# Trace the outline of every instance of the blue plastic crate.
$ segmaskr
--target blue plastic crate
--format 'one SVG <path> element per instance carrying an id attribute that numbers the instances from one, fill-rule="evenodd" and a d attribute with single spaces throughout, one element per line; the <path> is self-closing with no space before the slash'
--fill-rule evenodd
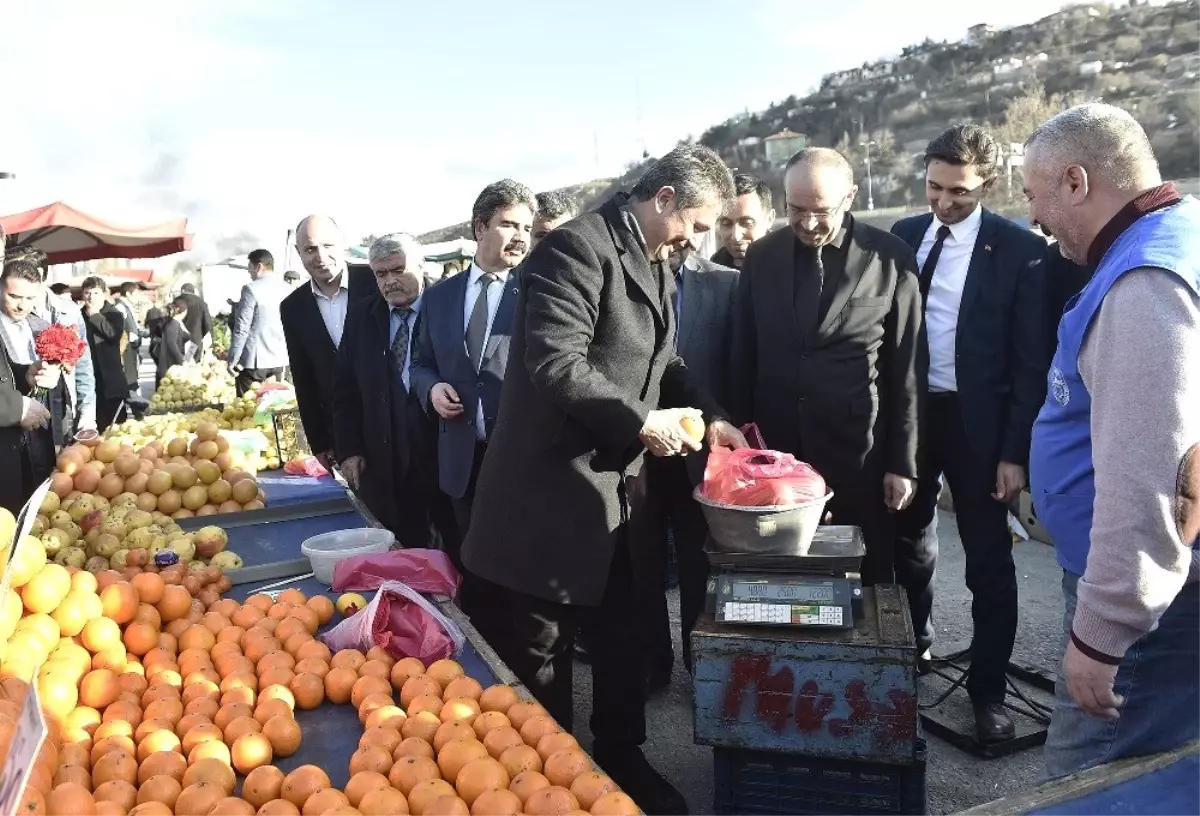
<path id="1" fill-rule="evenodd" d="M 924 814 L 926 805 L 926 744 L 918 736 L 915 763 L 899 765 L 719 748 L 714 748 L 714 814 Z"/>

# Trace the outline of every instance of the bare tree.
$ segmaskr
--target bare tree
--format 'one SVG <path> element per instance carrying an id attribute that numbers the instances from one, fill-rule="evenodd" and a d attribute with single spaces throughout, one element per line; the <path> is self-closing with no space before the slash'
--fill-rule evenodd
<path id="1" fill-rule="evenodd" d="M 1011 99 L 1005 104 L 1002 121 L 993 128 L 993 133 L 1003 150 L 1007 151 L 1010 144 L 1021 144 L 1043 123 L 1064 109 L 1063 97 L 1059 94 L 1047 96 L 1043 86 L 1037 85 L 1030 88 L 1022 94 Z"/>

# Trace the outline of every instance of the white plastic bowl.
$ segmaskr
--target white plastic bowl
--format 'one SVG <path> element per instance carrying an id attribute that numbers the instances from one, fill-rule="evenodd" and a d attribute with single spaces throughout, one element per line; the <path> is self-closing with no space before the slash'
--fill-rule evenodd
<path id="1" fill-rule="evenodd" d="M 336 563 L 347 557 L 386 552 L 391 549 L 395 542 L 395 535 L 388 530 L 379 528 L 360 528 L 330 532 L 309 538 L 302 543 L 300 552 L 310 560 L 315 578 L 326 585 L 332 584 L 334 570 Z"/>

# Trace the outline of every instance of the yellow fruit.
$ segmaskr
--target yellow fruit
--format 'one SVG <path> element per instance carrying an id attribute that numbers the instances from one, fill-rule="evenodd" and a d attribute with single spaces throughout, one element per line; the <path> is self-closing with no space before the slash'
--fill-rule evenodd
<path id="1" fill-rule="evenodd" d="M 10 586 L 15 589 L 22 587 L 32 579 L 46 565 L 46 554 L 44 546 L 40 540 L 32 536 L 25 536 L 16 546 L 15 552 L 12 556 L 11 575 Z"/>
<path id="2" fill-rule="evenodd" d="M 336 603 L 336 607 L 339 613 L 345 617 L 349 617 L 367 606 L 367 599 L 358 593 L 346 593 L 339 596 Z"/>
<path id="3" fill-rule="evenodd" d="M 697 443 L 702 443 L 705 433 L 705 427 L 702 419 L 691 416 L 685 416 L 679 421 L 685 433 Z"/>

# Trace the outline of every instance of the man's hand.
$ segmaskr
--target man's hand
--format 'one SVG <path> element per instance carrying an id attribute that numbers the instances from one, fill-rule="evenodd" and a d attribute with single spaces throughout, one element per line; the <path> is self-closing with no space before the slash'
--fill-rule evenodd
<path id="1" fill-rule="evenodd" d="M 61 378 L 61 370 L 60 366 L 38 361 L 29 366 L 27 370 L 27 381 L 30 386 L 50 390 L 57 386 Z"/>
<path id="2" fill-rule="evenodd" d="M 991 495 L 996 500 L 1004 503 L 1008 503 L 1018 496 L 1027 483 L 1025 469 L 1020 465 L 1009 462 L 1001 461 L 997 467 L 996 492 Z"/>
<path id="3" fill-rule="evenodd" d="M 227 369 L 230 374 L 235 377 L 239 375 L 243 369 L 243 367 L 235 363 L 231 363 L 227 365 Z"/>
<path id="4" fill-rule="evenodd" d="M 47 408 L 39 402 L 28 397 L 22 397 L 22 406 L 23 410 L 20 424 L 23 429 L 30 430 L 46 427 L 50 423 L 51 415 Z"/>
<path id="5" fill-rule="evenodd" d="M 890 511 L 895 512 L 905 509 L 910 503 L 915 493 L 915 480 L 889 473 L 884 476 L 883 484 L 885 504 Z"/>
<path id="6" fill-rule="evenodd" d="M 1105 664 L 1087 656 L 1077 648 L 1073 641 L 1069 641 L 1064 660 L 1065 679 L 1070 697 L 1091 716 L 1109 720 L 1116 720 L 1119 716 L 1119 708 L 1123 705 L 1124 699 L 1114 693 L 1113 688 L 1118 666 Z"/>
<path id="7" fill-rule="evenodd" d="M 462 414 L 464 410 L 459 396 L 456 391 L 450 384 L 443 382 L 433 386 L 430 391 L 430 401 L 438 415 L 447 420 L 456 418 Z"/>
<path id="8" fill-rule="evenodd" d="M 725 420 L 716 420 L 707 427 L 706 440 L 710 448 L 719 446 L 734 449 L 746 448 L 750 446 L 740 430 Z"/>
<path id="9" fill-rule="evenodd" d="M 362 474 L 365 468 L 365 462 L 362 456 L 352 456 L 343 461 L 339 467 L 347 482 L 353 489 L 358 490 L 360 486 Z"/>
<path id="10" fill-rule="evenodd" d="M 659 457 L 674 456 L 686 451 L 698 451 L 702 446 L 688 435 L 681 424 L 682 418 L 691 416 L 702 422 L 702 414 L 699 410 L 691 408 L 675 408 L 650 411 L 639 435 L 640 440 L 652 454 Z"/>
<path id="11" fill-rule="evenodd" d="M 328 471 L 332 471 L 335 465 L 334 453 L 332 450 L 328 450 L 314 454 L 315 457 L 324 468 Z"/>

